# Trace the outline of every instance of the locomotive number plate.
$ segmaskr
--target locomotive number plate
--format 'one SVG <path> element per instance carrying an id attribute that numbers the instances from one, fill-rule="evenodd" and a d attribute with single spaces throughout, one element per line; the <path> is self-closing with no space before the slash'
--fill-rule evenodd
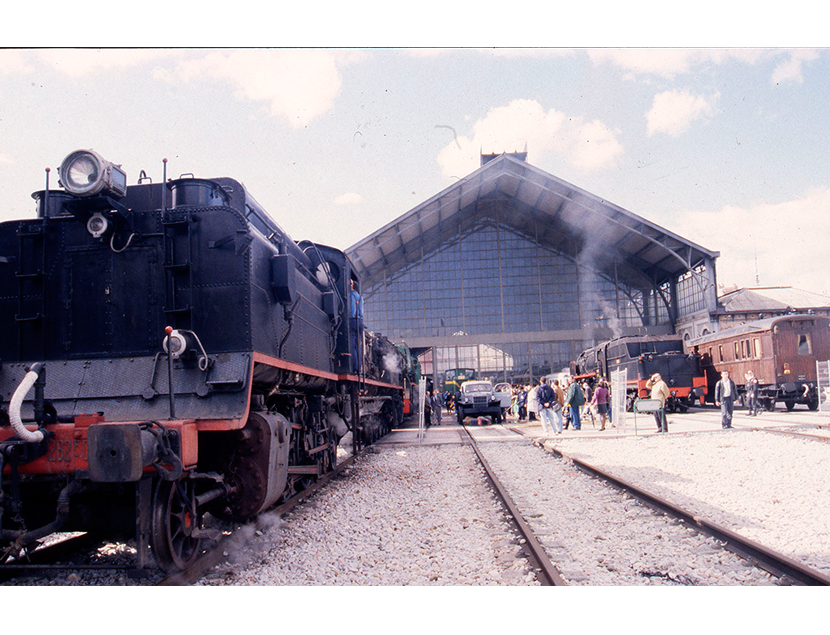
<path id="1" fill-rule="evenodd" d="M 68 463 L 74 460 L 79 460 L 84 462 L 88 461 L 88 447 L 86 439 L 57 439 L 53 438 L 49 442 L 47 457 L 47 461 L 51 463 Z"/>

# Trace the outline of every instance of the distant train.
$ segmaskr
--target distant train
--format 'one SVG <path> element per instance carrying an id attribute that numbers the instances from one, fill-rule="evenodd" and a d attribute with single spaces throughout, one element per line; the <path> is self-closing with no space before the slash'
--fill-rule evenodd
<path id="1" fill-rule="evenodd" d="M 460 391 L 460 387 L 465 381 L 469 381 L 477 379 L 477 375 L 475 369 L 467 368 L 459 368 L 445 371 L 444 378 L 444 390 L 454 395 L 458 394 Z"/>
<path id="2" fill-rule="evenodd" d="M 777 402 L 783 402 L 787 410 L 792 410 L 796 404 L 805 404 L 811 411 L 819 408 L 816 361 L 830 361 L 830 319 L 815 315 L 800 314 L 763 319 L 713 333 L 689 342 L 690 349 L 700 354 L 712 396 L 721 371 L 729 371 L 731 379 L 738 385 L 740 394 L 744 395 L 745 373 L 751 370 L 759 381 L 759 403 L 769 410 L 773 410 Z"/>
<path id="3" fill-rule="evenodd" d="M 604 342 L 582 352 L 571 366 L 571 375 L 579 381 L 586 379 L 593 382 L 602 378 L 610 381 L 612 370 L 627 369 L 626 407 L 630 410 L 636 398 L 649 398 L 650 392 L 645 383 L 654 374 L 659 372 L 672 394 L 665 406 L 668 411 L 686 411 L 691 404 L 702 403 L 707 391 L 706 379 L 700 365 L 700 356 L 694 353 L 684 353 L 682 341 L 679 336 L 625 336 Z"/>
<path id="4" fill-rule="evenodd" d="M 203 522 L 209 515 L 245 521 L 301 489 L 336 465 L 338 440 L 350 432 L 355 448 L 377 439 L 403 419 L 404 387 L 413 383 L 409 361 L 386 337 L 362 331 L 349 312 L 351 284 L 358 290 L 361 283 L 347 256 L 340 250 L 306 241 L 295 243 L 235 179 L 168 178 L 153 184 L 144 175 L 131 187 L 120 167 L 84 149 L 68 155 L 60 167 L 61 190 L 48 189 L 35 193 L 37 218 L 0 223 L 0 400 L 0 562 L 25 556 L 45 535 L 62 530 L 135 536 L 138 568 L 149 565 L 151 555 L 164 570 L 185 569 L 193 563 L 210 532 Z"/>

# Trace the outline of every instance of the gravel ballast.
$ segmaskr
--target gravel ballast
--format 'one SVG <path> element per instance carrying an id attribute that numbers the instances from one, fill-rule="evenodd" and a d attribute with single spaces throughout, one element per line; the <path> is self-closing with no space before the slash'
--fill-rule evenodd
<path id="1" fill-rule="evenodd" d="M 620 437 L 553 438 L 542 447 L 524 438 L 489 440 L 478 445 L 568 584 L 587 586 L 715 585 L 753 586 L 781 584 L 779 580 L 728 551 L 716 541 L 575 468 L 571 462 L 552 453 L 553 448 L 625 479 L 698 515 L 827 573 L 830 549 L 826 503 L 830 496 L 830 444 L 759 432 L 732 430 L 716 432 Z M 490 488 L 470 446 L 454 444 L 378 446 L 356 461 L 345 473 L 283 517 L 268 512 L 249 525 L 236 527 L 227 552 L 228 562 L 211 571 L 199 584 L 213 586 L 283 585 L 374 586 L 437 585 L 474 586 L 539 585 L 520 548 L 521 542 Z M 80 572 L 29 580 L 28 584 L 108 585 L 151 584 L 158 576 L 133 581 L 122 572 Z"/>
<path id="2" fill-rule="evenodd" d="M 471 447 L 454 445 L 380 449 L 358 460 L 345 477 L 336 480 L 303 505 L 281 519 L 265 516 L 258 527 L 250 526 L 238 532 L 236 552 L 229 552 L 230 563 L 209 574 L 200 584 L 264 585 L 534 585 L 539 584 L 521 552 L 518 538 L 491 493 Z"/>
<path id="3" fill-rule="evenodd" d="M 548 441 L 546 445 L 628 481 L 650 492 L 674 502 L 694 513 L 825 573 L 830 575 L 830 443 L 754 431 L 725 430 L 706 433 L 575 439 Z"/>
<path id="4" fill-rule="evenodd" d="M 777 579 L 723 548 L 717 541 L 696 531 L 679 521 L 654 511 L 628 495 L 575 468 L 569 461 L 555 457 L 530 444 L 484 443 L 479 446 L 500 480 L 515 501 L 554 563 L 569 585 L 609 585 L 620 586 L 665 585 L 713 586 L 722 585 L 769 585 L 778 583 Z"/>

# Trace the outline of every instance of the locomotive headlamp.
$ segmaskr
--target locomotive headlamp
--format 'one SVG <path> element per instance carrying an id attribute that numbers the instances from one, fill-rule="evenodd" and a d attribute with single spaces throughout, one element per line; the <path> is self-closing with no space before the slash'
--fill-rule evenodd
<path id="1" fill-rule="evenodd" d="M 126 173 L 118 166 L 104 159 L 96 152 L 89 150 L 77 150 L 66 157 L 60 167 L 60 183 L 66 191 L 77 196 L 91 196 L 104 192 L 112 194 L 118 197 L 123 197 L 127 192 Z"/>
<path id="2" fill-rule="evenodd" d="M 91 216 L 87 222 L 87 231 L 95 238 L 99 238 L 106 232 L 109 226 L 109 221 L 100 213 L 96 213 Z"/>
<path id="3" fill-rule="evenodd" d="M 186 352 L 188 344 L 185 335 L 177 330 L 172 330 L 167 337 L 164 338 L 163 343 L 163 348 L 165 352 L 170 354 L 173 359 L 177 359 Z"/>

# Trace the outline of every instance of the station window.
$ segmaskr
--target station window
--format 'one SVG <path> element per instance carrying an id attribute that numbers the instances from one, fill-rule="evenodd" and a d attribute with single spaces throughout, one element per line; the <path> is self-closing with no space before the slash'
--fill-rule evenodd
<path id="1" fill-rule="evenodd" d="M 811 342 L 811 338 L 810 334 L 799 334 L 798 349 L 798 355 L 810 355 L 812 352 Z"/>

